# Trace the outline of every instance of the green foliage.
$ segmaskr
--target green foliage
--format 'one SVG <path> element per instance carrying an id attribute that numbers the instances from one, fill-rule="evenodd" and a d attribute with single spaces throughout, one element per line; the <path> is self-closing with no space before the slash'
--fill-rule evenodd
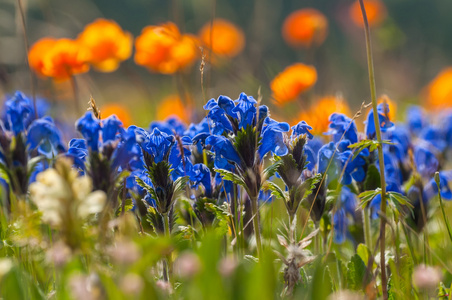
<path id="1" fill-rule="evenodd" d="M 351 259 L 347 266 L 347 287 L 352 290 L 358 291 L 363 290 L 372 279 L 372 275 L 368 270 L 366 265 L 358 254 L 354 254 Z"/>

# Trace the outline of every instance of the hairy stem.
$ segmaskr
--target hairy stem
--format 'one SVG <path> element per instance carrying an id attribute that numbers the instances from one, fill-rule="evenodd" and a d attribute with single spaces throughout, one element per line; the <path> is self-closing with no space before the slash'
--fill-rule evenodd
<path id="1" fill-rule="evenodd" d="M 363 211 L 363 217 L 364 229 L 365 243 L 368 248 L 368 249 L 372 249 L 372 239 L 370 223 L 370 216 L 369 209 L 367 208 L 365 208 L 361 211 Z"/>
<path id="2" fill-rule="evenodd" d="M 359 0 L 364 22 L 366 43 L 370 87 L 372 104 L 375 127 L 378 144 L 378 150 L 381 184 L 381 204 L 380 209 L 383 215 L 386 215 L 386 188 L 384 163 L 382 137 L 381 138 L 380 124 L 378 116 L 377 107 L 376 89 L 374 69 L 370 33 L 370 29 L 365 8 L 364 5 L 363 0 Z M 380 258 L 381 276 L 383 299 L 388 299 L 387 280 L 385 260 L 385 226 L 386 220 L 382 217 L 380 217 L 380 234 L 381 238 L 380 243 Z"/>
<path id="3" fill-rule="evenodd" d="M 258 258 L 260 259 L 261 257 L 261 252 L 262 250 L 261 245 L 261 241 L 259 224 L 258 205 L 258 198 L 256 197 L 252 197 L 251 200 L 252 216 L 253 220 L 253 224 L 256 241 Z"/>
<path id="4" fill-rule="evenodd" d="M 172 270 L 171 253 L 167 255 L 166 254 L 166 258 L 164 262 L 163 277 L 165 281 L 170 282 Z M 171 235 L 170 230 L 169 218 L 169 214 L 168 213 L 164 214 L 163 213 L 164 225 L 164 235 L 169 239 Z"/>

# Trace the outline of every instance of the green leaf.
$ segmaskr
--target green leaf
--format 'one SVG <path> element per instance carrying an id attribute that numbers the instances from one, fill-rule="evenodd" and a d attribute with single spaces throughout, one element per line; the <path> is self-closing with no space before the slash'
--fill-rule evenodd
<path id="1" fill-rule="evenodd" d="M 366 265 L 358 254 L 352 255 L 351 261 L 348 263 L 347 278 L 348 289 L 359 291 L 364 289 L 371 280 L 373 276 L 368 271 Z"/>
<path id="2" fill-rule="evenodd" d="M 411 281 L 413 270 L 413 262 L 409 256 L 405 255 L 405 256 L 400 257 L 398 265 L 391 258 L 388 262 L 388 264 L 392 274 L 390 278 L 388 293 L 388 299 L 412 299 L 414 295 L 412 295 L 412 286 Z"/>
<path id="3" fill-rule="evenodd" d="M 352 149 L 356 149 L 354 153 L 353 158 L 354 159 L 358 156 L 360 152 L 367 148 L 369 148 L 370 153 L 371 152 L 375 151 L 378 147 L 379 146 L 379 142 L 375 140 L 370 140 L 366 139 L 348 146 L 348 148 Z M 395 144 L 387 140 L 385 140 L 381 142 L 384 144 L 394 145 Z"/>
<path id="4" fill-rule="evenodd" d="M 399 203 L 399 204 L 413 208 L 413 205 L 411 204 L 409 199 L 405 196 L 399 193 L 395 192 L 388 192 L 389 199 L 395 203 Z"/>
<path id="5" fill-rule="evenodd" d="M 176 194 L 184 190 L 187 182 L 188 182 L 189 178 L 189 176 L 184 176 L 177 178 L 174 182 L 174 194 Z"/>
<path id="6" fill-rule="evenodd" d="M 276 173 L 278 168 L 282 163 L 282 161 L 280 160 L 275 162 L 263 170 L 262 182 L 263 181 L 264 181 L 271 177 L 272 176 Z"/>
<path id="7" fill-rule="evenodd" d="M 380 173 L 378 169 L 375 165 L 370 165 L 368 168 L 365 181 L 364 182 L 364 190 L 368 191 L 369 190 L 374 190 L 381 187 Z"/>
<path id="8" fill-rule="evenodd" d="M 274 196 L 277 198 L 282 199 L 285 201 L 287 201 L 287 196 L 288 198 L 287 192 L 283 191 L 278 185 L 273 182 L 269 181 L 268 181 L 264 184 L 263 189 L 266 190 L 271 190 L 272 192 L 272 196 Z"/>
<path id="9" fill-rule="evenodd" d="M 377 189 L 369 191 L 366 191 L 362 193 L 358 196 L 361 200 L 360 205 L 359 203 L 358 208 L 362 208 L 366 207 L 369 202 L 373 200 L 374 197 L 381 193 L 381 189 L 379 188 L 377 188 Z"/>
<path id="10" fill-rule="evenodd" d="M 244 178 L 241 176 L 229 171 L 221 169 L 216 169 L 216 168 L 213 170 L 221 175 L 223 180 L 228 180 L 245 188 L 246 188 L 246 186 Z"/>
<path id="11" fill-rule="evenodd" d="M 37 156 L 29 160 L 27 166 L 27 175 L 29 179 L 36 166 L 40 161 L 44 159 L 44 156 L 40 155 L 41 156 Z"/>

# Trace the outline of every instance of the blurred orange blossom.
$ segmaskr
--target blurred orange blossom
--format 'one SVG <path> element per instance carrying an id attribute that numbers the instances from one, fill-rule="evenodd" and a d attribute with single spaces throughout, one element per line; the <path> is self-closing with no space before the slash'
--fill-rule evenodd
<path id="1" fill-rule="evenodd" d="M 303 47 L 308 48 L 312 46 L 320 46 L 325 40 L 328 33 L 328 19 L 319 11 L 312 8 L 308 8 L 304 9 L 298 10 L 289 15 L 285 20 L 282 29 L 282 34 L 284 39 L 290 46 L 297 47 Z"/>
<path id="2" fill-rule="evenodd" d="M 59 82 L 70 78 L 74 75 L 86 72 L 89 70 L 89 66 L 88 62 L 89 58 L 89 52 L 76 41 L 69 39 L 62 39 L 54 40 L 50 38 L 43 38 L 34 44 L 31 48 L 28 55 L 31 68 L 38 74 L 42 76 L 51 77 Z"/>
<path id="3" fill-rule="evenodd" d="M 228 57 L 235 57 L 244 49 L 245 43 L 245 35 L 241 29 L 229 21 L 218 18 L 213 20 L 213 22 L 209 22 L 204 25 L 199 32 L 199 39 L 203 45 L 211 50 L 216 55 Z"/>
<path id="4" fill-rule="evenodd" d="M 191 113 L 190 106 L 184 104 L 178 95 L 170 95 L 162 100 L 158 105 L 156 112 L 156 119 L 162 121 L 167 119 L 170 117 L 176 117 L 187 124 L 191 122 Z"/>
<path id="5" fill-rule="evenodd" d="M 387 16 L 387 12 L 385 4 L 380 0 L 364 0 L 364 5 L 366 12 L 367 18 L 370 26 L 376 26 L 380 24 Z M 364 26 L 364 22 L 360 5 L 358 0 L 356 0 L 351 6 L 349 10 L 350 15 L 352 20 L 355 25 L 363 27 Z"/>
<path id="6" fill-rule="evenodd" d="M 312 66 L 305 65 L 301 63 L 296 63 L 290 66 L 289 66 L 275 77 L 270 83 L 270 87 L 272 91 L 272 96 L 274 99 L 276 104 L 281 105 L 290 102 L 294 101 L 301 93 L 308 90 L 316 83 L 317 79 L 317 74 L 316 69 Z"/>
<path id="7" fill-rule="evenodd" d="M 82 33 L 79 34 L 78 39 L 79 43 L 85 47 L 90 53 L 90 57 L 89 61 L 97 70 L 104 72 L 111 72 L 117 69 L 121 61 L 128 59 L 131 55 L 132 51 L 133 39 L 132 35 L 128 32 L 123 31 L 121 27 L 114 21 L 103 19 L 98 19 L 86 26 Z"/>
<path id="8" fill-rule="evenodd" d="M 438 75 L 425 87 L 423 92 L 425 101 L 427 105 L 431 108 L 438 109 L 452 106 L 452 67 L 447 67 L 442 69 Z"/>
<path id="9" fill-rule="evenodd" d="M 136 38 L 135 43 L 136 52 L 134 57 L 136 64 L 143 66 L 152 71 L 165 74 L 172 74 L 182 70 L 192 65 L 196 59 L 200 56 L 200 52 L 198 48 L 198 42 L 195 36 L 188 34 L 182 34 L 174 23 L 170 22 L 156 26 L 148 26 L 143 29 L 141 35 Z"/>
<path id="10" fill-rule="evenodd" d="M 110 103 L 101 107 L 100 110 L 101 115 L 102 119 L 108 118 L 108 117 L 112 115 L 116 115 L 119 120 L 123 123 L 124 128 L 126 128 L 131 125 L 132 125 L 132 118 L 128 109 L 126 106 L 118 103 Z"/>
<path id="11" fill-rule="evenodd" d="M 322 134 L 328 131 L 329 123 L 329 119 L 332 113 L 340 113 L 348 115 L 350 114 L 350 111 L 346 101 L 342 98 L 334 96 L 327 96 L 320 99 L 311 105 L 311 107 L 306 110 L 301 111 L 296 119 L 291 123 L 294 125 L 303 120 L 313 127 L 312 134 Z"/>

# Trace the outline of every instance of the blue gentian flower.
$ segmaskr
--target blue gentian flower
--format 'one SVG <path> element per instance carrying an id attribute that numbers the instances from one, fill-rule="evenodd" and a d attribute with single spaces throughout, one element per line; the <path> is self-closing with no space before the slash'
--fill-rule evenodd
<path id="1" fill-rule="evenodd" d="M 333 216 L 334 230 L 334 242 L 337 244 L 341 244 L 345 242 L 347 234 L 348 226 L 348 221 L 346 213 L 344 209 L 342 208 L 341 208 L 336 211 Z"/>
<path id="2" fill-rule="evenodd" d="M 248 96 L 244 93 L 241 93 L 238 100 L 235 101 L 236 105 L 232 110 L 233 113 L 237 113 L 239 116 L 240 120 L 239 125 L 239 129 L 245 128 L 249 125 L 253 125 L 252 124 L 257 111 L 255 106 L 257 102 L 252 96 Z"/>
<path id="3" fill-rule="evenodd" d="M 444 151 L 447 145 L 446 137 L 446 133 L 443 128 L 442 128 L 435 126 L 428 126 L 424 128 L 423 128 L 419 135 L 419 137 L 430 143 L 430 144 L 441 152 Z"/>
<path id="4" fill-rule="evenodd" d="M 136 140 L 135 127 L 130 126 L 125 132 L 125 130 L 121 133 L 120 140 L 113 153 L 112 160 L 112 168 L 122 167 L 120 169 L 124 169 L 128 167 L 131 161 L 140 158 L 141 152 Z"/>
<path id="5" fill-rule="evenodd" d="M 22 132 L 26 129 L 26 122 L 29 117 L 32 117 L 33 110 L 31 101 L 21 92 L 16 92 L 14 96 L 6 101 L 5 105 L 6 109 L 6 127 L 10 130 L 16 135 Z"/>
<path id="6" fill-rule="evenodd" d="M 69 143 L 69 147 L 66 156 L 70 157 L 73 159 L 74 165 L 78 168 L 83 171 L 85 170 L 85 164 L 86 158 L 88 155 L 88 151 L 86 143 L 84 139 L 72 139 Z"/>
<path id="7" fill-rule="evenodd" d="M 151 134 L 147 134 L 146 141 L 141 145 L 145 151 L 153 156 L 155 163 L 161 162 L 168 153 L 168 152 L 175 141 L 174 135 L 169 135 L 165 133 L 160 131 L 158 128 L 154 128 Z"/>
<path id="8" fill-rule="evenodd" d="M 94 116 L 93 112 L 89 111 L 85 113 L 85 115 L 76 122 L 76 128 L 82 135 L 86 140 L 87 145 L 93 152 L 98 152 L 99 146 L 99 132 L 101 128 L 100 121 Z"/>
<path id="9" fill-rule="evenodd" d="M 292 137 L 292 139 L 299 136 L 303 134 L 306 134 L 308 139 L 313 139 L 313 136 L 310 130 L 314 129 L 310 126 L 304 121 L 300 121 L 299 123 L 291 128 L 292 130 L 291 139 Z"/>
<path id="10" fill-rule="evenodd" d="M 449 183 L 452 179 L 452 171 L 441 171 L 443 172 L 439 172 L 439 178 L 440 192 L 442 199 L 447 200 L 452 200 L 452 192 L 450 186 L 449 188 Z M 430 199 L 438 195 L 438 186 L 434 177 L 427 184 L 425 187 L 425 192 L 427 199 Z"/>
<path id="11" fill-rule="evenodd" d="M 333 141 L 336 143 L 343 139 L 348 140 L 352 143 L 358 143 L 358 138 L 356 125 L 354 121 L 346 116 L 345 114 L 334 113 L 330 116 L 329 121 L 331 122 L 329 125 L 330 130 L 325 134 L 333 136 Z"/>
<path id="12" fill-rule="evenodd" d="M 49 159 L 56 156 L 60 152 L 64 152 L 65 148 L 61 140 L 61 136 L 60 132 L 53 122 L 53 121 L 49 116 L 44 118 L 35 120 L 31 124 L 28 129 L 27 139 L 27 143 L 32 150 L 37 149 L 40 154 L 44 155 Z"/>
<path id="13" fill-rule="evenodd" d="M 211 135 L 206 140 L 206 145 L 211 145 L 215 153 L 214 163 L 216 168 L 220 168 L 224 169 L 228 166 L 228 162 L 235 163 L 239 165 L 241 161 L 240 157 L 230 140 L 223 136 L 217 136 Z"/>
<path id="14" fill-rule="evenodd" d="M 324 173 L 328 170 L 327 175 L 328 173 L 328 182 L 329 182 L 337 178 L 339 174 L 341 165 L 341 159 L 338 152 L 336 151 L 336 147 L 334 142 L 329 142 L 331 143 L 326 144 L 319 150 L 318 155 L 318 173 Z"/>
<path id="15" fill-rule="evenodd" d="M 417 106 L 411 106 L 407 109 L 406 114 L 406 119 L 409 129 L 413 134 L 418 135 L 423 128 L 427 125 L 427 121 L 426 119 L 425 112 L 421 107 Z"/>
<path id="16" fill-rule="evenodd" d="M 116 115 L 112 115 L 107 118 L 103 120 L 102 121 L 102 139 L 104 143 L 115 140 L 118 133 L 120 133 L 120 129 L 122 128 L 122 122 L 118 119 Z"/>
<path id="17" fill-rule="evenodd" d="M 280 156 L 284 156 L 288 153 L 288 149 L 284 141 L 283 132 L 287 132 L 290 128 L 289 124 L 284 122 L 278 122 L 268 117 L 264 121 L 263 128 L 261 134 L 262 137 L 261 144 L 258 149 L 259 154 L 261 159 L 270 151 L 276 155 Z"/>
<path id="18" fill-rule="evenodd" d="M 380 124 L 382 134 L 383 133 L 394 129 L 394 123 L 391 122 L 387 114 L 389 111 L 389 107 L 387 103 L 383 103 L 378 105 L 377 109 L 379 122 Z M 366 134 L 368 138 L 373 139 L 376 135 L 376 130 L 373 113 L 373 109 L 372 108 L 368 115 L 366 123 Z"/>
<path id="19" fill-rule="evenodd" d="M 439 162 L 437 158 L 433 152 L 429 149 L 428 145 L 423 144 L 415 146 L 414 151 L 414 161 L 416 165 L 418 171 L 423 177 L 427 178 L 431 178 L 436 171 L 438 170 L 439 166 Z"/>
<path id="20" fill-rule="evenodd" d="M 210 99 L 204 107 L 205 110 L 210 110 L 207 116 L 212 122 L 212 127 L 211 129 L 213 134 L 221 135 L 225 131 L 230 132 L 234 131 L 232 125 L 227 115 L 225 110 L 220 107 L 215 99 Z M 223 97 L 228 98 L 224 96 L 220 96 L 219 99 Z M 223 99 L 223 103 L 228 100 Z"/>
<path id="21" fill-rule="evenodd" d="M 187 148 L 183 146 L 187 146 L 192 145 L 192 141 L 190 137 L 185 136 L 175 141 L 176 142 L 172 148 L 171 148 L 168 160 L 171 165 L 173 169 L 172 176 L 173 180 L 177 179 L 178 177 L 185 176 L 189 175 L 193 166 L 191 160 L 190 161 L 191 151 Z M 183 154 L 181 153 L 181 149 L 183 149 Z M 182 145 L 178 144 L 182 142 Z"/>
<path id="22" fill-rule="evenodd" d="M 211 173 L 209 168 L 203 164 L 199 163 L 201 164 L 195 164 L 192 169 L 190 173 L 190 180 L 193 182 L 192 187 L 196 189 L 198 188 L 201 183 L 205 190 L 205 196 L 208 197 L 212 197 L 212 186 Z"/>
<path id="23" fill-rule="evenodd" d="M 347 186 L 343 186 L 341 190 L 340 198 L 341 206 L 345 211 L 347 213 L 351 215 L 355 214 L 356 207 L 358 202 L 356 194 L 353 193 Z"/>
<path id="24" fill-rule="evenodd" d="M 178 135 L 183 135 L 184 131 L 186 130 L 186 126 L 181 122 L 179 118 L 175 117 L 171 117 L 166 120 L 162 122 L 160 121 L 155 121 L 150 124 L 150 131 L 152 132 L 154 128 L 158 128 L 160 131 L 164 132 L 169 135 L 173 135 L 175 133 Z"/>

